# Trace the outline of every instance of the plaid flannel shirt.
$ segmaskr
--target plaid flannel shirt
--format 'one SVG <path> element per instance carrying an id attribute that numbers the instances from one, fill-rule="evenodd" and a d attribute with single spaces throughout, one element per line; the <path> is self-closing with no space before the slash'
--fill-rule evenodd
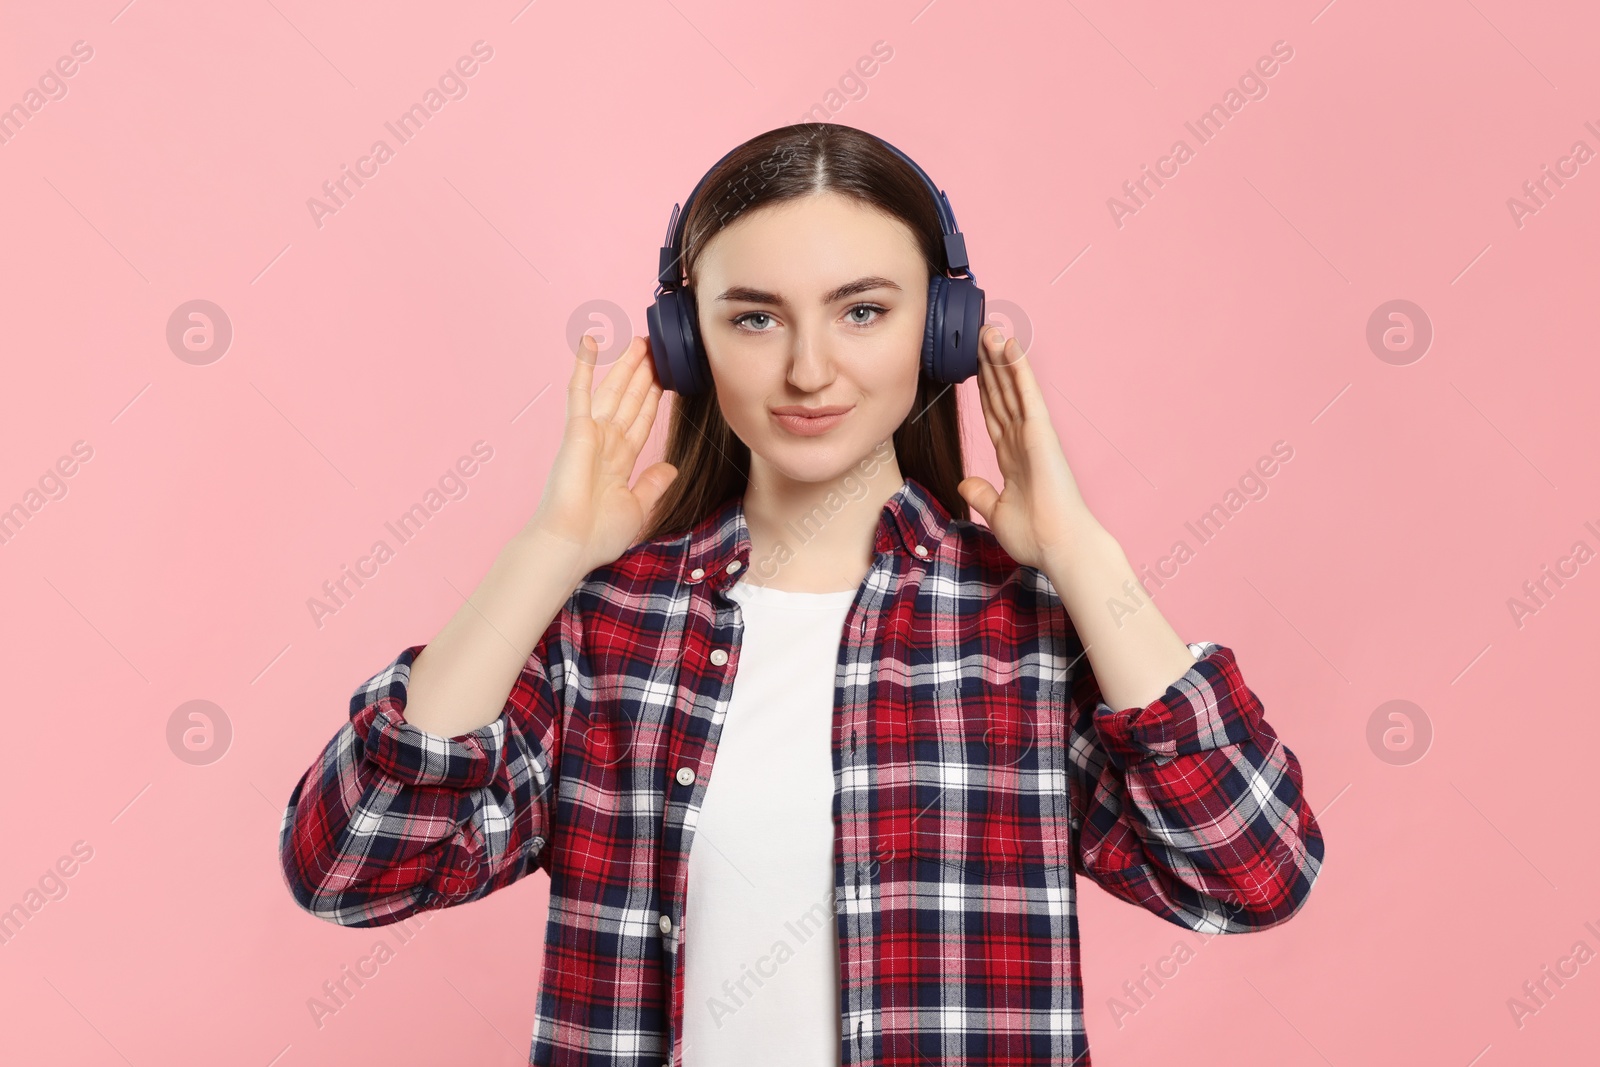
<path id="1" fill-rule="evenodd" d="M 1089 1065 L 1077 934 L 1077 875 L 1174 924 L 1207 934 L 1259 931 L 1286 921 L 1302 907 L 1322 865 L 1323 837 L 1306 802 L 1298 758 L 1275 736 L 1228 647 L 1191 644 L 1197 661 L 1149 706 L 1116 710 L 1105 703 L 1059 594 L 1039 569 L 1016 565 L 985 526 L 954 519 L 925 488 L 910 478 L 880 511 L 874 561 L 847 614 L 837 659 L 832 747 L 835 781 L 832 922 L 839 952 L 839 1052 L 842 1065 Z M 292 791 L 281 825 L 281 865 L 295 901 L 313 915 L 352 928 L 390 924 L 420 911 L 474 901 L 542 867 L 550 878 L 550 901 L 529 1063 L 623 1067 L 693 1066 L 695 1050 L 683 1048 L 686 862 L 740 659 L 741 609 L 725 592 L 752 563 L 741 497 L 733 497 L 686 535 L 639 545 L 585 577 L 543 635 L 494 723 L 448 740 L 405 722 L 409 668 L 422 646 L 411 646 L 353 693 L 349 716 Z"/>

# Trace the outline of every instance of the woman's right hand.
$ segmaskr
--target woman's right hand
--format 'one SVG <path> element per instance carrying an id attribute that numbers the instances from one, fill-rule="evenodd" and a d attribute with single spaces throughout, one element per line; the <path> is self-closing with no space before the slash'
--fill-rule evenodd
<path id="1" fill-rule="evenodd" d="M 539 503 L 527 529 L 574 544 L 583 563 L 581 575 L 619 558 L 635 541 L 655 505 L 677 474 L 676 467 L 662 460 L 646 468 L 631 488 L 629 482 L 637 457 L 652 428 L 663 389 L 657 381 L 648 339 L 636 336 L 597 389 L 591 393 L 597 349 L 593 337 L 583 335 L 567 389 L 565 429 Z"/>

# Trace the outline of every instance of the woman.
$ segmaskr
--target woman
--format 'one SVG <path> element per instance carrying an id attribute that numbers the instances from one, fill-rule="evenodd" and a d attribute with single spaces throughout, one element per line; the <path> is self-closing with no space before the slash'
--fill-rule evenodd
<path id="1" fill-rule="evenodd" d="M 410 647 L 354 693 L 350 717 L 296 787 L 284 819 L 282 867 L 301 907 L 343 926 L 374 926 L 481 897 L 543 867 L 552 887 L 531 1062 L 585 1064 L 1088 1063 L 1077 940 L 1076 876 L 1186 929 L 1215 933 L 1268 929 L 1298 912 L 1319 872 L 1324 849 L 1294 754 L 1277 739 L 1226 646 L 1183 643 L 1140 588 L 1126 557 L 1081 498 L 1024 353 L 986 327 L 977 388 L 1005 488 L 964 476 L 957 391 L 932 379 L 922 356 L 932 276 L 946 276 L 949 245 L 930 189 L 902 156 L 861 130 L 823 123 L 774 129 L 723 157 L 684 212 L 682 269 L 712 386 L 674 403 L 665 457 L 629 481 L 664 392 L 652 344 L 638 336 L 592 393 L 596 351 L 586 336 L 570 374 L 566 427 L 535 514 L 432 643 Z"/>

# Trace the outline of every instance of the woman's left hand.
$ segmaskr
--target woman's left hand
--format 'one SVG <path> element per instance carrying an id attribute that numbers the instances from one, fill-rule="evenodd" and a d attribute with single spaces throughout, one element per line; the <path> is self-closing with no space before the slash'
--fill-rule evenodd
<path id="1" fill-rule="evenodd" d="M 1043 569 L 1047 560 L 1057 562 L 1071 554 L 1073 541 L 1097 525 L 1081 496 L 1050 419 L 1041 390 L 1017 339 L 1005 339 L 999 327 L 986 327 L 979 357 L 979 389 L 985 421 L 994 446 L 1005 489 L 998 491 L 986 479 L 974 476 L 963 479 L 957 488 L 970 507 L 982 517 L 1007 553 L 1019 564 Z"/>

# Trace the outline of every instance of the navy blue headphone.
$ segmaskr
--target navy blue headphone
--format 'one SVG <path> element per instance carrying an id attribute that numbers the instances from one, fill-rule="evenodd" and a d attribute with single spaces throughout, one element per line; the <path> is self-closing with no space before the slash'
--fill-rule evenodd
<path id="1" fill-rule="evenodd" d="M 898 149 L 879 138 L 879 142 L 912 167 L 931 193 L 941 225 L 948 269 L 957 276 L 934 272 L 930 277 L 921 359 L 922 372 L 935 381 L 956 384 L 978 374 L 978 345 L 986 311 L 984 294 L 968 264 L 965 243 L 948 200 L 922 168 Z M 706 180 L 737 147 L 724 155 L 698 182 L 683 205 L 674 205 L 659 260 L 658 283 L 654 302 L 646 314 L 656 372 L 663 389 L 689 395 L 709 392 L 713 382 L 699 332 L 694 294 L 685 287 L 681 269 L 681 241 L 688 211 Z"/>

